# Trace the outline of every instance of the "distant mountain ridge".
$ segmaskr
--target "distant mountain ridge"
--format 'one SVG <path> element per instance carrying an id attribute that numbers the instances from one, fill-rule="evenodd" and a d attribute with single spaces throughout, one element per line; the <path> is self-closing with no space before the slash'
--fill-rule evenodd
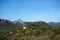
<path id="1" fill-rule="evenodd" d="M 41 27 L 45 25 L 50 25 L 55 27 L 60 26 L 60 22 L 56 22 L 55 24 L 55 22 L 51 22 L 47 23 L 42 21 L 30 22 L 25 22 L 20 19 L 17 20 L 12 22 L 12 21 L 4 19 L 0 19 L 0 29 L 12 29 L 17 27 L 18 28 L 22 27 L 22 26 L 27 24 L 28 28 L 30 24 L 37 25 L 37 26 L 41 26 Z"/>
<path id="2" fill-rule="evenodd" d="M 24 24 L 24 23 L 25 22 L 20 19 L 17 20 L 13 22 L 15 23 L 19 23 Z"/>
<path id="3" fill-rule="evenodd" d="M 51 22 L 47 23 L 49 24 L 56 27 L 56 26 L 60 26 L 60 22 Z"/>
<path id="4" fill-rule="evenodd" d="M 7 23 L 11 23 L 9 24 L 14 23 L 12 21 L 4 19 L 0 19 L 0 24 Z"/>
<path id="5" fill-rule="evenodd" d="M 0 30 L 7 30 L 16 28 L 16 26 L 12 21 L 4 19 L 0 19 Z"/>

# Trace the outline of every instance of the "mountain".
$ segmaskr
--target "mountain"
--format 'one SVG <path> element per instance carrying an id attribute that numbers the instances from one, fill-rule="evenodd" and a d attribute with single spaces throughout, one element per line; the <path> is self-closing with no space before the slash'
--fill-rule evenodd
<path id="1" fill-rule="evenodd" d="M 17 20 L 13 22 L 15 23 L 19 23 L 24 24 L 24 23 L 25 22 L 20 19 Z"/>
<path id="2" fill-rule="evenodd" d="M 59 26 L 60 26 L 60 22 L 51 22 L 47 23 L 49 24 L 56 27 Z"/>
<path id="3" fill-rule="evenodd" d="M 0 19 L 0 24 L 6 23 L 10 24 L 13 24 L 13 22 L 5 19 Z"/>
<path id="4" fill-rule="evenodd" d="M 31 27 L 29 26 L 33 27 L 31 26 L 37 27 L 50 26 L 52 27 L 53 25 L 55 27 L 60 26 L 60 22 L 51 22 L 47 23 L 42 21 L 30 22 L 25 22 L 20 19 L 17 20 L 12 22 L 12 21 L 5 19 L 0 19 L 0 30 L 3 30 L 4 28 L 4 30 L 16 28 L 17 26 L 17 28 L 21 28 L 23 26 Z"/>
<path id="5" fill-rule="evenodd" d="M 12 21 L 4 19 L 0 19 L 0 40 L 21 40 L 19 39 L 24 40 L 56 40 L 54 39 L 58 40 L 56 39 L 60 40 L 60 27 L 55 28 L 57 27 L 54 27 L 52 26 L 56 26 L 60 25 L 60 22 L 57 23 L 53 22 L 47 23 L 43 21 L 39 21 L 31 22 L 25 22 L 20 19 L 12 22 Z M 27 29 L 22 29 L 25 27 Z M 25 25 L 24 26 L 24 27 L 21 26 Z M 26 26 L 26 24 L 27 24 L 27 25 Z M 20 29 L 20 27 L 21 27 L 21 28 Z M 18 28 L 18 29 L 17 30 L 17 28 Z M 7 30 L 9 31 L 6 31 Z"/>
<path id="6" fill-rule="evenodd" d="M 16 26 L 12 21 L 4 19 L 0 19 L 0 30 L 7 30 L 16 28 Z"/>
<path id="7" fill-rule="evenodd" d="M 36 21 L 36 22 L 24 22 L 24 23 L 22 23 L 22 25 L 25 23 L 25 24 L 27 24 L 27 26 L 23 26 L 26 27 L 26 30 L 23 30 L 23 28 L 21 28 L 20 30 L 18 29 L 17 30 L 12 30 L 13 31 L 5 32 L 5 33 L 3 32 L 0 33 L 1 36 L 0 37 L 1 40 L 7 39 L 6 40 L 20 40 L 21 39 L 21 40 L 30 40 L 31 39 L 31 40 L 35 40 L 35 36 L 36 38 L 39 38 L 38 40 L 40 40 L 40 37 L 44 38 L 43 36 L 45 36 L 46 37 L 47 35 L 52 35 L 52 27 L 50 25 L 45 22 L 42 21 Z M 20 21 L 17 21 L 18 24 L 14 24 L 19 26 L 18 24 L 20 23 Z M 3 35 L 3 33 L 5 34 Z M 41 39 L 44 40 L 44 39 Z M 32 36 L 34 36 L 32 37 Z M 45 38 L 47 40 L 47 39 Z M 10 25 L 9 25 L 10 26 Z M 12 28 L 12 27 L 11 27 Z M 2 37 L 1 37 L 2 36 Z M 34 38 L 34 39 L 33 38 Z M 37 40 L 37 39 L 36 39 Z"/>
<path id="8" fill-rule="evenodd" d="M 21 28 L 24 24 L 24 27 L 26 23 L 20 19 L 16 20 L 17 21 L 12 21 L 5 19 L 0 19 L 0 30 L 7 30 L 17 28 Z"/>
<path id="9" fill-rule="evenodd" d="M 19 27 L 21 27 L 26 24 L 25 22 L 20 19 L 17 20 L 13 22 L 13 23 Z"/>

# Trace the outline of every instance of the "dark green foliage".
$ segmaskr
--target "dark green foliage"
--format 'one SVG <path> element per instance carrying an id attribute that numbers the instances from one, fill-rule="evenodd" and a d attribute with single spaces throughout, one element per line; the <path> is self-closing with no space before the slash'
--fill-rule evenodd
<path id="1" fill-rule="evenodd" d="M 60 34 L 60 27 L 56 28 L 53 30 L 56 35 Z"/>

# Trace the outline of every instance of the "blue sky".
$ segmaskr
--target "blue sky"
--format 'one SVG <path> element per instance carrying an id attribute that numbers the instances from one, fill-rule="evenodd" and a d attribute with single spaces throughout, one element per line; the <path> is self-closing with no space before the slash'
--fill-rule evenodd
<path id="1" fill-rule="evenodd" d="M 5 19 L 7 19 L 13 21 L 19 19 L 23 20 L 24 21 L 41 21 L 52 22 L 50 21 L 55 22 L 60 22 L 60 1 L 58 0 L 0 0 L 0 18 Z"/>

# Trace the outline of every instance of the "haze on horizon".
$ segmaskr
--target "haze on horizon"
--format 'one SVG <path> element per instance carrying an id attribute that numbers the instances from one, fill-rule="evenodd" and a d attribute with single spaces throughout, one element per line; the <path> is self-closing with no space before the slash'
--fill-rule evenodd
<path id="1" fill-rule="evenodd" d="M 15 20 L 20 19 L 24 21 L 40 21 L 53 22 L 60 22 L 60 0 L 0 0 L 0 18 L 5 19 L 6 19 L 14 21 Z"/>

